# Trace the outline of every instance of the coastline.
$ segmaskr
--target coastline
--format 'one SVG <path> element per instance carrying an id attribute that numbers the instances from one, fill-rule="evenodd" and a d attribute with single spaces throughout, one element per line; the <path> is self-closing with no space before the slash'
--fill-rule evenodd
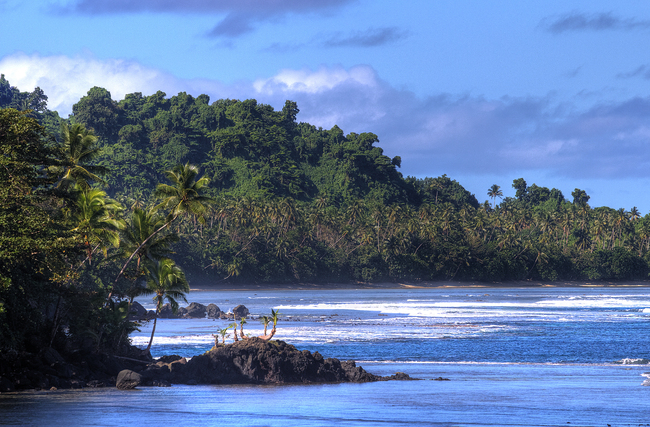
<path id="1" fill-rule="evenodd" d="M 650 281 L 623 281 L 619 282 L 611 281 L 593 282 L 581 281 L 520 281 L 498 282 L 478 282 L 427 281 L 423 282 L 378 282 L 318 283 L 278 283 L 248 284 L 212 283 L 190 284 L 190 291 L 245 291 L 268 290 L 296 290 L 315 291 L 322 290 L 401 289 L 470 288 L 508 288 L 563 287 L 568 288 L 572 287 L 583 288 L 614 287 L 641 287 L 650 286 Z"/>

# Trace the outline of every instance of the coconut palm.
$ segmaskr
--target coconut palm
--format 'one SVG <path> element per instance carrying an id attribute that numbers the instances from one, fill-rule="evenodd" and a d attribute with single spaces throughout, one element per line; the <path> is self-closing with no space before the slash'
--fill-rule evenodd
<path id="1" fill-rule="evenodd" d="M 271 313 L 271 320 L 273 323 L 273 327 L 271 333 L 267 335 L 265 335 L 258 337 L 265 340 L 269 340 L 275 335 L 277 322 L 279 321 L 279 317 L 280 313 L 279 310 L 273 310 L 272 308 Z"/>
<path id="2" fill-rule="evenodd" d="M 243 330 L 244 324 L 248 323 L 247 322 L 245 318 L 246 317 L 242 317 L 240 321 L 240 337 L 243 339 L 247 339 L 249 338 L 245 335 Z M 235 332 L 236 334 L 236 329 Z"/>
<path id="3" fill-rule="evenodd" d="M 239 341 L 236 328 L 238 326 L 236 321 L 232 323 L 225 329 L 233 328 L 234 342 L 238 342 Z"/>
<path id="4" fill-rule="evenodd" d="M 205 218 L 204 216 L 207 211 L 207 206 L 214 200 L 202 194 L 210 180 L 206 176 L 196 180 L 199 169 L 195 166 L 188 163 L 184 165 L 178 165 L 172 170 L 166 172 L 167 177 L 169 178 L 173 185 L 159 184 L 154 194 L 158 197 L 163 199 L 162 203 L 156 207 L 169 209 L 169 214 L 164 224 L 152 232 L 132 253 L 116 277 L 115 282 L 117 281 L 131 261 L 141 249 L 155 236 L 167 227 L 180 216 L 191 216 L 198 219 L 201 224 L 205 224 Z"/>
<path id="5" fill-rule="evenodd" d="M 156 262 L 149 261 L 147 267 L 147 286 L 142 293 L 147 294 L 154 294 L 153 300 L 156 304 L 156 308 L 153 327 L 150 340 L 145 352 L 149 352 L 153 341 L 158 315 L 162 309 L 165 299 L 169 302 L 174 313 L 178 310 L 178 306 L 177 298 L 187 302 L 185 295 L 190 290 L 189 285 L 182 270 L 170 258 L 163 258 Z"/>
<path id="6" fill-rule="evenodd" d="M 75 124 L 68 126 L 65 122 L 61 126 L 61 134 L 63 138 L 63 153 L 65 162 L 68 165 L 64 167 L 58 167 L 51 170 L 52 173 L 62 174 L 62 177 L 57 186 L 66 189 L 73 187 L 78 184 L 83 188 L 91 187 L 89 182 L 95 182 L 106 183 L 98 176 L 109 172 L 106 167 L 87 164 L 99 155 L 101 149 L 95 145 L 98 139 L 92 130 L 88 130 L 81 124 Z"/>
<path id="7" fill-rule="evenodd" d="M 217 330 L 222 339 L 222 344 L 225 344 L 225 338 L 229 335 L 228 333 L 229 327 L 225 327 L 227 328 L 219 329 Z M 213 333 L 213 337 L 215 338 L 215 345 L 219 344 L 218 343 L 218 336 L 214 334 Z"/>
<path id="8" fill-rule="evenodd" d="M 116 215 L 123 209 L 117 202 L 107 197 L 106 193 L 100 189 L 82 188 L 78 184 L 74 187 L 76 191 L 76 198 L 69 212 L 70 221 L 76 227 L 72 230 L 80 234 L 82 244 L 87 254 L 87 260 L 91 263 L 93 254 L 98 248 L 102 248 L 105 255 L 109 244 L 117 248 L 120 243 L 119 231 L 125 228 L 125 222 Z"/>
<path id="9" fill-rule="evenodd" d="M 176 234 L 158 234 L 154 238 L 148 239 L 153 233 L 165 223 L 165 218 L 161 215 L 153 208 L 146 210 L 135 208 L 125 227 L 122 234 L 123 238 L 122 246 L 127 253 L 135 253 L 136 263 L 136 267 L 134 277 L 135 281 L 142 273 L 142 267 L 145 259 L 156 261 L 170 254 L 170 245 L 179 239 Z M 129 296 L 134 297 L 138 294 L 132 292 Z M 146 241 L 144 246 L 140 245 Z"/>
<path id="10" fill-rule="evenodd" d="M 271 321 L 271 319 L 267 316 L 263 316 L 260 318 L 260 322 L 264 325 L 264 330 L 263 335 L 267 335 L 267 329 L 268 325 Z"/>
<path id="11" fill-rule="evenodd" d="M 493 207 L 496 207 L 496 198 L 502 198 L 503 194 L 502 190 L 500 188 L 497 184 L 493 184 L 488 190 L 487 195 L 493 199 Z"/>

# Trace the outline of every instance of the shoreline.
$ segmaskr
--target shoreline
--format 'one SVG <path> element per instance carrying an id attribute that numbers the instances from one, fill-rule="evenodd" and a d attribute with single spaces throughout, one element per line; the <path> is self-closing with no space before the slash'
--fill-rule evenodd
<path id="1" fill-rule="evenodd" d="M 307 291 L 330 290 L 354 290 L 413 289 L 496 288 L 592 288 L 617 287 L 650 287 L 650 281 L 625 281 L 621 282 L 607 281 L 600 282 L 562 281 L 549 282 L 539 281 L 516 281 L 487 283 L 483 282 L 452 282 L 448 281 L 440 282 L 430 282 L 406 282 L 402 283 L 382 282 L 370 283 L 366 282 L 338 283 L 299 283 L 277 284 L 259 284 L 203 283 L 190 286 L 190 291 L 254 291 L 265 290 L 269 291 L 282 290 L 303 290 Z"/>

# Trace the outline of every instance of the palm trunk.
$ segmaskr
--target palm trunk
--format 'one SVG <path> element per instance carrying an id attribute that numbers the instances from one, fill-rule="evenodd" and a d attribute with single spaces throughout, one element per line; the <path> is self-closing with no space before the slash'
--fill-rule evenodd
<path id="1" fill-rule="evenodd" d="M 169 221 L 165 223 L 165 224 L 155 231 L 141 243 L 138 247 L 131 255 L 126 262 L 117 276 L 107 298 L 107 301 L 112 298 L 113 289 L 119 278 L 124 272 L 128 265 L 134 257 L 139 251 L 150 239 L 172 223 L 176 218 L 176 216 Z"/>
<path id="2" fill-rule="evenodd" d="M 274 326 L 270 334 L 257 337 L 263 340 L 270 340 L 274 335 L 276 331 L 276 329 Z"/>
<path id="3" fill-rule="evenodd" d="M 152 345 L 153 340 L 156 327 L 158 310 L 156 310 L 154 319 L 154 323 L 150 339 L 148 346 L 143 352 L 143 353 L 147 353 L 149 352 Z"/>

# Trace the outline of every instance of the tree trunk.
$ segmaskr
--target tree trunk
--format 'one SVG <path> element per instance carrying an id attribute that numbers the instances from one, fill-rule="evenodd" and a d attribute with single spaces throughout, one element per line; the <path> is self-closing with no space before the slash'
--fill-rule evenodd
<path id="1" fill-rule="evenodd" d="M 143 352 L 143 353 L 147 353 L 149 352 L 152 345 L 153 340 L 157 322 L 157 317 L 158 311 L 156 310 L 154 319 L 154 323 L 152 331 L 150 340 L 147 348 Z"/>

